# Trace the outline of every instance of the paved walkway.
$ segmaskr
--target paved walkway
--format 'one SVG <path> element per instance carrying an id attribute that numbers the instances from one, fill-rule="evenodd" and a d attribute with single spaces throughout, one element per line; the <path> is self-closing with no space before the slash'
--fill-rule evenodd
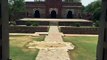
<path id="1" fill-rule="evenodd" d="M 40 49 L 40 50 L 35 60 L 70 60 L 69 55 L 66 48 L 64 49 L 54 49 L 56 48 L 52 49 L 47 49 L 49 48 L 45 49 Z M 50 26 L 50 28 L 48 36 L 46 36 L 45 41 L 46 42 L 50 43 L 48 42 L 52 43 L 50 42 L 56 42 L 56 43 L 60 42 L 61 43 L 62 42 L 63 44 L 63 40 L 61 35 L 58 29 L 58 26 Z"/>
<path id="2" fill-rule="evenodd" d="M 48 36 L 46 36 L 45 41 L 50 42 L 63 42 L 63 40 L 61 34 L 58 29 L 58 26 L 50 26 L 50 28 Z"/>

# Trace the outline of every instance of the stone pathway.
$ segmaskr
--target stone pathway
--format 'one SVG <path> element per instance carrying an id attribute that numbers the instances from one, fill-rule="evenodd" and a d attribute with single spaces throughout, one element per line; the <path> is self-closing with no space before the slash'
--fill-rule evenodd
<path id="1" fill-rule="evenodd" d="M 63 42 L 63 40 L 61 34 L 58 29 L 58 26 L 50 26 L 50 30 L 49 31 L 48 36 L 46 36 L 45 41 L 50 42 Z"/>
<path id="2" fill-rule="evenodd" d="M 40 50 L 38 55 L 36 59 L 37 60 L 70 60 L 69 56 L 66 50 L 62 49 L 49 49 L 47 50 Z"/>
<path id="3" fill-rule="evenodd" d="M 50 50 L 49 48 L 46 49 L 40 49 L 40 50 L 35 60 L 70 60 L 69 55 L 67 51 L 68 51 L 67 48 L 63 49 L 62 50 L 60 46 L 59 49 L 55 48 L 52 49 L 52 45 Z M 45 42 L 51 43 L 54 42 L 58 43 L 59 42 L 61 43 L 59 44 L 64 43 L 61 35 L 58 29 L 58 26 L 50 26 L 50 29 L 48 35 L 47 37 L 46 35 Z M 53 47 L 56 47 L 54 45 L 53 43 Z M 71 47 L 72 50 L 74 47 Z M 68 49 L 69 49 L 69 48 L 68 47 Z"/>
<path id="4" fill-rule="evenodd" d="M 67 42 L 63 42 L 63 40 L 62 36 L 65 36 L 61 33 L 60 33 L 56 22 L 51 22 L 50 24 L 50 28 L 48 33 L 46 32 L 42 33 L 44 32 L 41 32 L 33 34 L 27 34 L 23 33 L 19 34 L 21 33 L 17 33 L 13 34 L 15 33 L 10 33 L 10 35 L 28 35 L 35 36 L 39 36 L 39 34 L 47 34 L 44 41 L 40 42 L 33 41 L 29 43 L 28 43 L 27 47 L 30 48 L 36 48 L 40 49 L 38 54 L 36 58 L 34 59 L 37 60 L 71 60 L 68 53 L 68 50 L 70 50 L 74 49 L 74 45 L 71 43 Z"/>

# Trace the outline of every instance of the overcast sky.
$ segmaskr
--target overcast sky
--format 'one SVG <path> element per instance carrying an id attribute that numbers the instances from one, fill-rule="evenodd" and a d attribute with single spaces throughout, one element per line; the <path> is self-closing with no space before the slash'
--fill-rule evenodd
<path id="1" fill-rule="evenodd" d="M 82 4 L 85 6 L 94 1 L 97 1 L 95 0 L 81 0 Z M 35 1 L 33 0 L 24 0 L 27 1 Z"/>
<path id="2" fill-rule="evenodd" d="M 94 1 L 97 1 L 95 0 L 81 0 L 82 4 L 85 6 Z"/>

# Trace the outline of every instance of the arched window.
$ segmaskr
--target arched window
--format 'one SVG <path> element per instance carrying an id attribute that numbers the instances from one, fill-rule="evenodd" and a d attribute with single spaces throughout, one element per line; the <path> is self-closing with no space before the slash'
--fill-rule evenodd
<path id="1" fill-rule="evenodd" d="M 68 11 L 67 16 L 65 17 L 69 18 L 73 18 L 73 16 L 72 11 Z"/>
<path id="2" fill-rule="evenodd" d="M 35 19 L 36 18 L 40 18 L 40 14 L 39 10 L 36 10 L 34 14 Z"/>
<path id="3" fill-rule="evenodd" d="M 56 12 L 57 11 L 53 10 L 51 12 L 51 18 L 56 18 Z"/>

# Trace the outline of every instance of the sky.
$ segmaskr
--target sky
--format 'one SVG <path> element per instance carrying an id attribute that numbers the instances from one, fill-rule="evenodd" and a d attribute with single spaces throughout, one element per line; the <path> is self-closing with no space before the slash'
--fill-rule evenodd
<path id="1" fill-rule="evenodd" d="M 85 6 L 89 4 L 94 1 L 97 1 L 95 0 L 81 0 L 82 4 Z M 24 0 L 27 1 L 35 1 L 33 0 Z"/>
<path id="2" fill-rule="evenodd" d="M 92 2 L 97 0 L 81 0 L 82 4 L 85 6 L 91 3 Z"/>

